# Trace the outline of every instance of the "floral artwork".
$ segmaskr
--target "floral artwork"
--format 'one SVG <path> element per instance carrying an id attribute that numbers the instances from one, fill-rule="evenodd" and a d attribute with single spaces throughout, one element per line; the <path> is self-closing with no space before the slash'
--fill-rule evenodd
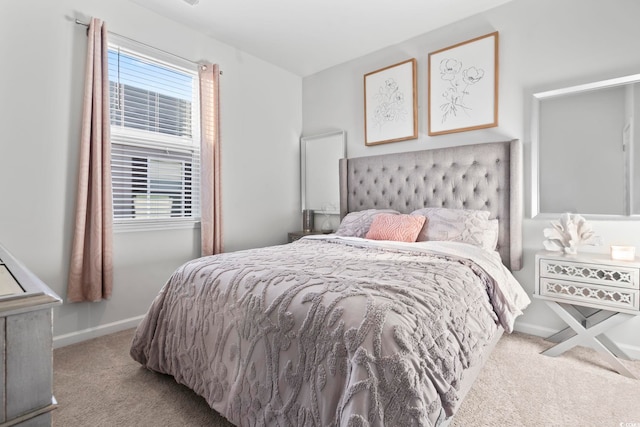
<path id="1" fill-rule="evenodd" d="M 408 112 L 406 106 L 404 93 L 399 89 L 397 81 L 393 78 L 388 78 L 379 88 L 378 93 L 374 96 L 377 102 L 377 106 L 374 111 L 374 119 L 376 127 L 380 130 L 387 124 L 404 120 Z"/>
<path id="2" fill-rule="evenodd" d="M 497 126 L 497 53 L 498 33 L 496 32 L 429 54 L 429 135 L 435 135 Z"/>
<path id="3" fill-rule="evenodd" d="M 365 95 L 365 145 L 371 145 L 417 138 L 417 100 L 415 87 L 416 75 L 416 59 L 410 60 L 369 73 L 364 76 Z"/>
<path id="4" fill-rule="evenodd" d="M 459 114 L 471 114 L 470 107 L 465 104 L 465 96 L 470 94 L 469 87 L 482 79 L 484 75 L 484 70 L 472 66 L 466 69 L 462 69 L 463 65 L 461 61 L 454 59 L 443 59 L 440 64 L 440 71 L 441 79 L 447 82 L 448 86 L 442 94 L 444 101 L 439 107 L 442 113 L 442 122 L 445 123 L 450 116 L 456 116 Z"/>

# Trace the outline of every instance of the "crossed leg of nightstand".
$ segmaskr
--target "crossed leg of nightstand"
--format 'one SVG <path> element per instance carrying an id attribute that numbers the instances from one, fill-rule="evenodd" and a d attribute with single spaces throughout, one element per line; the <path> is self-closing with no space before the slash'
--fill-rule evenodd
<path id="1" fill-rule="evenodd" d="M 608 330 L 634 317 L 630 314 L 600 310 L 589 316 L 585 316 L 570 304 L 558 303 L 554 301 L 544 301 L 569 327 L 546 339 L 558 343 L 541 354 L 549 356 L 557 356 L 578 345 L 591 347 L 603 356 L 619 374 L 635 379 L 637 377 L 627 369 L 617 357 L 630 358 L 614 343 L 602 334 Z"/>

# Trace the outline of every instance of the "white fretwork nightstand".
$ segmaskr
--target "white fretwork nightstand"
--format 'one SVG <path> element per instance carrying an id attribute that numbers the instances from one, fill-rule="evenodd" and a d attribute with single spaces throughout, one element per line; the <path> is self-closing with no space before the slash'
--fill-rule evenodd
<path id="1" fill-rule="evenodd" d="M 618 373 L 631 378 L 636 378 L 618 358 L 630 359 L 617 345 L 603 334 L 608 330 L 619 325 L 640 314 L 640 260 L 630 261 L 617 261 L 604 254 L 589 254 L 567 255 L 556 252 L 543 251 L 536 254 L 535 272 L 536 282 L 534 297 L 543 300 L 569 327 L 546 339 L 558 343 L 541 354 L 551 356 L 557 356 L 577 345 L 589 346 L 599 352 L 613 367 Z M 582 312 L 578 310 L 577 306 L 597 309 L 594 313 L 585 316 Z"/>

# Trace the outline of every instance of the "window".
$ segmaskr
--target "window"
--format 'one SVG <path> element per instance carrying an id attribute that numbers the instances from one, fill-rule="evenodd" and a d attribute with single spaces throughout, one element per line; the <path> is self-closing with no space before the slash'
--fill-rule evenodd
<path id="1" fill-rule="evenodd" d="M 111 162 L 113 197 L 114 225 L 116 229 L 133 229 L 164 228 L 180 226 L 193 226 L 200 220 L 200 172 L 200 135 L 198 97 L 198 79 L 196 64 L 183 61 L 154 49 L 134 44 L 127 40 L 113 36 L 109 45 L 110 114 L 111 120 Z"/>

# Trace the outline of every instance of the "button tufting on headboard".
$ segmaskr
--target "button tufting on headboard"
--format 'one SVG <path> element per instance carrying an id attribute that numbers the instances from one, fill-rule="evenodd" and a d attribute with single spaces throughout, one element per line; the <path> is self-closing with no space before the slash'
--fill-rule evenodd
<path id="1" fill-rule="evenodd" d="M 488 143 L 393 154 L 346 159 L 341 164 L 341 214 L 371 208 L 389 208 L 408 213 L 416 209 L 431 206 L 489 210 L 492 218 L 500 219 L 499 246 L 504 263 L 514 269 L 519 269 L 521 262 L 522 183 L 521 144 L 518 140 L 509 142 Z"/>

